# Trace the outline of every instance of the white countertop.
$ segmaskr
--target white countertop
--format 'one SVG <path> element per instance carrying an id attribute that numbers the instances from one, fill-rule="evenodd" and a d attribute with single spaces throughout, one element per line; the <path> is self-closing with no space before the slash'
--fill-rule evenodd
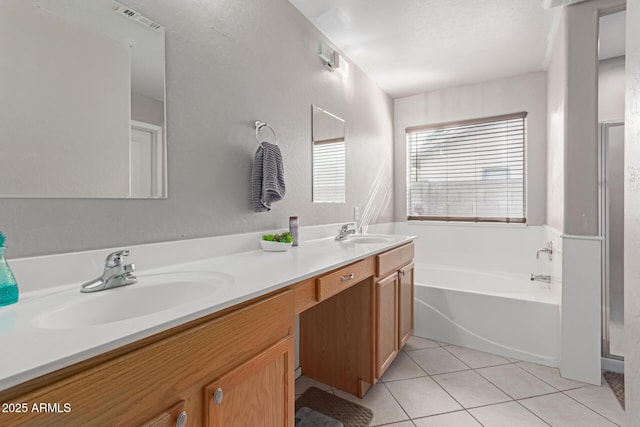
<path id="1" fill-rule="evenodd" d="M 301 242 L 300 246 L 291 248 L 289 252 L 274 252 L 250 251 L 214 257 L 147 270 L 140 269 L 135 272 L 138 277 L 159 273 L 200 272 L 220 273 L 231 277 L 232 283 L 210 297 L 198 299 L 160 312 L 106 324 L 87 326 L 81 325 L 71 329 L 53 329 L 37 326 L 39 317 L 61 305 L 92 298 L 99 298 L 99 294 L 120 292 L 126 297 L 126 289 L 135 285 L 89 294 L 79 293 L 80 282 L 21 294 L 20 301 L 12 306 L 0 307 L 0 340 L 2 347 L 0 354 L 0 391 L 26 381 L 71 365 L 160 332 L 246 301 L 292 284 L 406 243 L 412 240 L 412 236 L 393 236 L 388 242 L 359 244 L 335 241 L 332 237 Z"/>

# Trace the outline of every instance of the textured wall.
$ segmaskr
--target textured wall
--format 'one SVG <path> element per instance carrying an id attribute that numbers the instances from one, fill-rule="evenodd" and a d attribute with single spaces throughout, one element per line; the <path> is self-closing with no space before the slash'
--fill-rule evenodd
<path id="1" fill-rule="evenodd" d="M 625 151 L 626 174 L 625 185 L 625 345 L 625 388 L 626 410 L 625 426 L 640 426 L 640 303 L 640 265 L 638 261 L 640 257 L 640 25 L 640 1 L 628 1 L 627 6 L 626 45 L 626 70 Z"/>
<path id="2" fill-rule="evenodd" d="M 168 0 L 124 0 L 127 5 L 166 27 L 168 164 L 169 198 L 165 200 L 92 200 L 0 199 L 0 227 L 9 237 L 9 257 L 35 255 L 224 234 L 287 226 L 289 215 L 299 215 L 302 224 L 335 223 L 352 219 L 353 206 L 359 205 L 371 222 L 391 221 L 393 213 L 391 201 L 393 104 L 389 97 L 353 64 L 347 79 L 324 68 L 315 52 L 317 42 L 324 37 L 285 0 L 262 2 L 246 0 L 216 0 L 179 2 Z M 347 163 L 347 204 L 311 204 L 311 103 L 346 119 Z M 254 120 L 268 121 L 277 130 L 286 165 L 287 197 L 270 212 L 254 214 L 250 209 L 250 171 L 256 144 L 253 125 Z"/>
<path id="3" fill-rule="evenodd" d="M 562 233 L 564 229 L 564 156 L 566 93 L 566 16 L 563 12 L 555 38 L 548 71 L 547 90 L 547 163 L 546 168 L 547 184 L 546 223 Z"/>
<path id="4" fill-rule="evenodd" d="M 595 0 L 587 2 L 575 4 L 566 7 L 567 63 L 567 84 L 565 141 L 564 208 L 564 233 L 572 235 L 582 235 L 593 236 L 598 234 L 598 160 L 597 91 L 598 67 L 597 55 L 599 14 L 603 11 L 621 8 L 626 3 L 622 0 Z"/>
<path id="5" fill-rule="evenodd" d="M 405 131 L 407 127 L 485 117 L 524 111 L 528 111 L 527 122 L 527 150 L 526 154 L 527 170 L 526 188 L 527 192 L 527 223 L 531 225 L 541 225 L 545 223 L 546 205 L 545 189 L 546 185 L 546 146 L 545 142 L 546 122 L 546 72 L 529 73 L 529 74 L 429 92 L 395 100 L 395 167 L 394 171 L 395 207 L 396 221 L 405 221 L 407 208 L 406 195 L 406 135 Z"/>

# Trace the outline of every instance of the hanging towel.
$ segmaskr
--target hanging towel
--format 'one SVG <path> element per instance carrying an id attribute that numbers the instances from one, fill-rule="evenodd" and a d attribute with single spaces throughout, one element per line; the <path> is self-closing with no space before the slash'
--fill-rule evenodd
<path id="1" fill-rule="evenodd" d="M 286 191 L 282 153 L 277 145 L 266 142 L 262 142 L 256 152 L 252 172 L 252 207 L 255 212 L 271 211 L 271 203 L 281 200 L 284 196 Z"/>

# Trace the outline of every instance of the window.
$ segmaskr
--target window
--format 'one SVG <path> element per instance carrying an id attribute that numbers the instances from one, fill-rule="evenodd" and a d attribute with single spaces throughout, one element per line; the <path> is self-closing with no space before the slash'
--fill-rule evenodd
<path id="1" fill-rule="evenodd" d="M 407 128 L 408 169 L 408 220 L 470 221 L 483 222 L 526 222 L 525 207 L 525 156 L 526 112 L 444 124 Z"/>

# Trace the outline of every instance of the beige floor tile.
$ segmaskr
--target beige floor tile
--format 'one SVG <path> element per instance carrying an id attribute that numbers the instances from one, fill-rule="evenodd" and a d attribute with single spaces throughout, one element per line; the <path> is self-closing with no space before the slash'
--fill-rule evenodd
<path id="1" fill-rule="evenodd" d="M 403 422 L 388 424 L 383 425 L 385 426 L 380 426 L 383 427 L 413 427 L 416 425 L 411 421 L 403 421 Z"/>
<path id="2" fill-rule="evenodd" d="M 513 364 L 508 365 L 504 365 L 478 369 L 477 372 L 506 393 L 515 399 L 519 399 L 557 392 L 555 389 L 533 375 Z"/>
<path id="3" fill-rule="evenodd" d="M 557 393 L 521 400 L 520 403 L 539 417 L 554 427 L 575 427 L 579 426 L 598 427 L 611 427 L 617 425 L 608 420 L 562 393 Z"/>
<path id="4" fill-rule="evenodd" d="M 410 351 L 406 353 L 423 369 L 430 375 L 466 370 L 470 369 L 470 368 L 442 347 L 440 347 Z"/>
<path id="5" fill-rule="evenodd" d="M 460 404 L 465 408 L 469 408 L 504 402 L 512 400 L 510 397 L 477 373 L 472 370 L 438 375 L 431 377 L 440 385 Z"/>
<path id="6" fill-rule="evenodd" d="M 559 390 L 566 390 L 590 385 L 585 383 L 560 377 L 559 369 L 555 368 L 528 362 L 519 362 L 517 365 Z"/>
<path id="7" fill-rule="evenodd" d="M 423 418 L 415 419 L 413 421 L 417 427 L 481 427 L 481 424 L 476 421 L 471 415 L 465 411 L 460 411 Z"/>
<path id="8" fill-rule="evenodd" d="M 412 419 L 422 417 L 464 409 L 440 387 L 435 381 L 428 377 L 417 378 L 384 383 L 402 407 Z"/>
<path id="9" fill-rule="evenodd" d="M 567 391 L 565 393 L 574 399 L 619 425 L 623 425 L 625 416 L 624 411 L 615 396 L 612 390 L 607 386 L 592 386 L 584 387 Z"/>
<path id="10" fill-rule="evenodd" d="M 412 359 L 403 352 L 400 352 L 394 361 L 389 367 L 381 379 L 384 382 L 419 377 L 427 375 L 424 370 L 417 365 Z"/>
<path id="11" fill-rule="evenodd" d="M 411 336 L 407 341 L 403 349 L 406 351 L 435 347 L 439 347 L 438 343 L 432 340 L 416 336 Z"/>
<path id="12" fill-rule="evenodd" d="M 366 407 L 372 410 L 374 414 L 371 424 L 373 426 L 408 420 L 409 418 L 405 412 L 383 383 L 379 382 L 369 390 L 362 400 L 357 397 L 339 390 L 334 391 L 335 395 L 358 404 Z"/>
<path id="13" fill-rule="evenodd" d="M 545 427 L 549 425 L 543 421 L 517 402 L 509 402 L 471 409 L 468 411 L 485 427 Z"/>
<path id="14" fill-rule="evenodd" d="M 471 368 L 479 368 L 500 365 L 511 363 L 506 358 L 493 354 L 471 349 L 451 345 L 446 347 L 446 350 L 453 354 Z"/>
<path id="15" fill-rule="evenodd" d="M 302 375 L 295 381 L 295 391 L 296 395 L 300 395 L 304 393 L 309 387 L 315 387 L 327 391 L 331 390 L 331 386 L 324 384 Z"/>

